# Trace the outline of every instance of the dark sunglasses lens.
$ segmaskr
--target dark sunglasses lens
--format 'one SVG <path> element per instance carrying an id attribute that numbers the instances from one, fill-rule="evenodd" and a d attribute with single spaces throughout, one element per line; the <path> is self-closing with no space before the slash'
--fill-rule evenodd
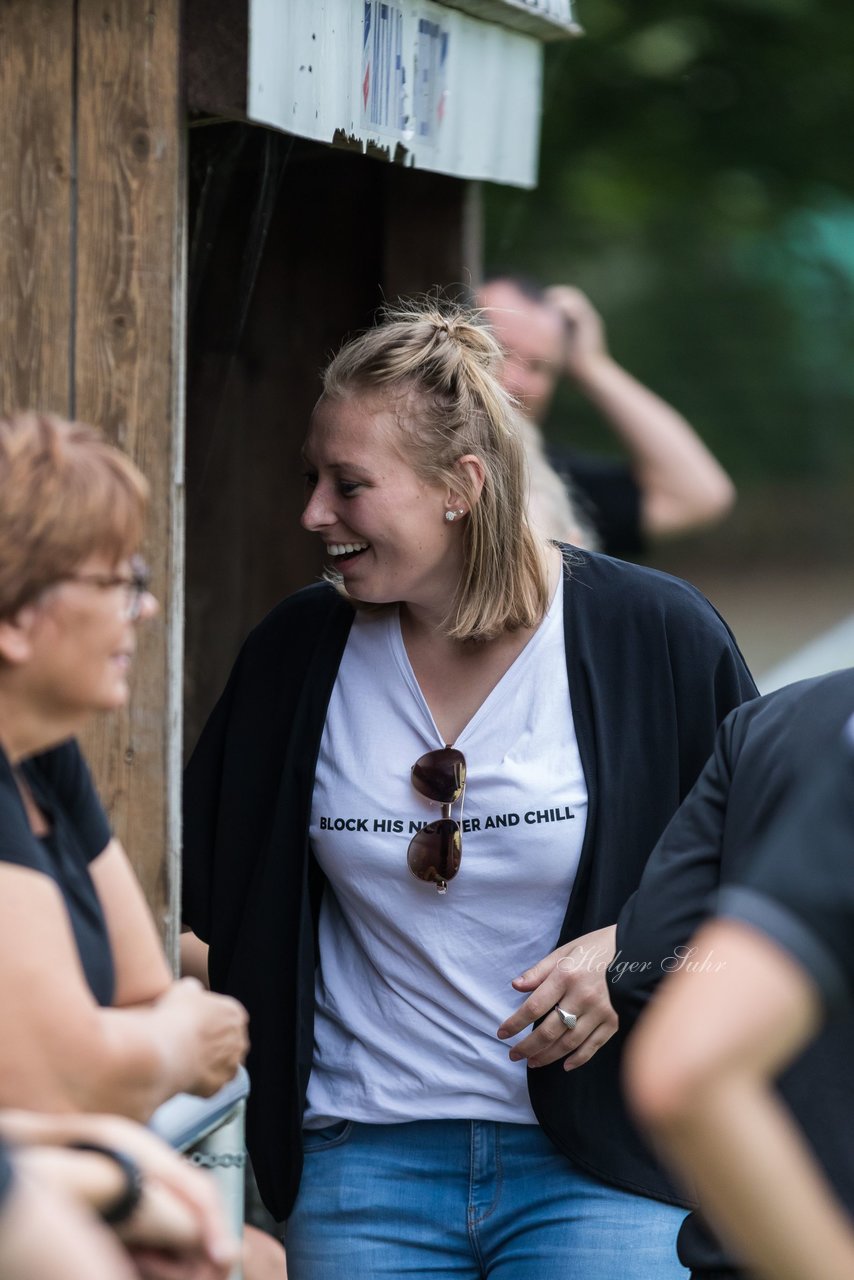
<path id="1" fill-rule="evenodd" d="M 458 873 L 461 856 L 461 839 L 459 823 L 450 819 L 441 819 L 426 825 L 415 835 L 410 843 L 407 856 L 408 866 L 416 877 L 429 883 L 436 883 L 440 888 Z"/>
<path id="2" fill-rule="evenodd" d="M 444 804 L 453 804 L 459 799 L 466 782 L 466 765 L 463 753 L 453 748 L 447 747 L 442 749 L 431 751 L 420 757 L 412 767 L 412 783 L 416 790 L 426 798 L 434 802 Z"/>

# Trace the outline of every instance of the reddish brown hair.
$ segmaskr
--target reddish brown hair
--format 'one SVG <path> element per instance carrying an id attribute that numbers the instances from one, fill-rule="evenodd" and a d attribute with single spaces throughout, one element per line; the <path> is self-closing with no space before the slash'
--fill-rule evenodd
<path id="1" fill-rule="evenodd" d="M 31 411 L 0 419 L 0 617 L 9 617 L 93 554 L 98 553 L 117 563 L 139 547 L 148 496 L 148 483 L 129 458 L 107 442 L 93 426 Z"/>

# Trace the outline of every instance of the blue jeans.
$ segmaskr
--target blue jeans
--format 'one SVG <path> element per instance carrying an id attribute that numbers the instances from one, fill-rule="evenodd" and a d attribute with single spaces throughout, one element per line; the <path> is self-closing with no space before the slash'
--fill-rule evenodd
<path id="1" fill-rule="evenodd" d="M 379 1125 L 345 1122 L 304 1134 L 305 1167 L 299 1195 L 285 1232 L 289 1280 L 340 1280 L 344 1277 L 455 1277 L 470 1280 L 684 1280 L 689 1276 L 676 1259 L 675 1241 L 685 1210 L 611 1187 L 583 1173 L 553 1147 L 538 1126 L 455 1120 Z"/>

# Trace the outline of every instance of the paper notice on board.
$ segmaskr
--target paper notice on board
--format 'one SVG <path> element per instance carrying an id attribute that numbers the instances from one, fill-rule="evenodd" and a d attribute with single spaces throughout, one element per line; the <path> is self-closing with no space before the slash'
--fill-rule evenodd
<path id="1" fill-rule="evenodd" d="M 417 42 L 415 52 L 415 109 L 416 135 L 422 142 L 433 143 L 437 141 L 446 112 L 447 100 L 447 72 L 449 45 L 449 35 L 439 22 L 422 16 L 418 20 Z"/>
<path id="2" fill-rule="evenodd" d="M 362 52 L 362 76 L 361 85 L 362 123 L 375 130 L 400 134 L 406 129 L 406 81 L 403 38 L 403 13 L 397 6 L 377 0 L 365 0 Z"/>

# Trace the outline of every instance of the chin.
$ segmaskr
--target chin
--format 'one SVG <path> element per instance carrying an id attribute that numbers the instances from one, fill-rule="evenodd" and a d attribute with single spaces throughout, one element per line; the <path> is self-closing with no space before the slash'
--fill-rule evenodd
<path id="1" fill-rule="evenodd" d="M 128 704 L 130 697 L 130 688 L 126 681 L 123 680 L 104 692 L 103 698 L 99 701 L 97 709 L 104 712 L 120 710 Z"/>
<path id="2" fill-rule="evenodd" d="M 368 582 L 360 582 L 355 578 L 351 580 L 346 575 L 340 575 L 340 582 L 347 594 L 352 600 L 371 605 L 383 605 L 397 599 L 397 596 L 392 597 L 387 590 L 383 590 L 380 586 L 373 586 Z"/>
<path id="3" fill-rule="evenodd" d="M 357 603 L 378 608 L 387 607 L 399 603 L 400 596 L 394 594 L 351 589 L 347 587 L 347 593 L 350 599 Z"/>

